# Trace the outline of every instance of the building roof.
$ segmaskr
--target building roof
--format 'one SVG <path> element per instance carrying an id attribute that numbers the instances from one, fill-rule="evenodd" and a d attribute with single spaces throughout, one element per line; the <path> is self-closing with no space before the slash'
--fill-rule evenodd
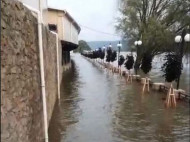
<path id="1" fill-rule="evenodd" d="M 70 14 L 65 10 L 54 8 L 48 7 L 48 10 L 51 11 L 59 11 L 64 12 L 66 17 L 71 21 L 78 31 L 79 33 L 81 30 L 81 29 L 79 25 L 78 24 Z"/>

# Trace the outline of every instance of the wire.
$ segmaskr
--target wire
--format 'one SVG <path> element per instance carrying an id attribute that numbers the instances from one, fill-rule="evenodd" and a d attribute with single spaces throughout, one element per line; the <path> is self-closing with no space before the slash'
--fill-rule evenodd
<path id="1" fill-rule="evenodd" d="M 80 26 L 92 31 L 103 34 L 106 34 L 107 35 L 121 37 L 119 35 L 108 33 L 100 31 L 97 30 L 83 25 L 79 24 Z"/>

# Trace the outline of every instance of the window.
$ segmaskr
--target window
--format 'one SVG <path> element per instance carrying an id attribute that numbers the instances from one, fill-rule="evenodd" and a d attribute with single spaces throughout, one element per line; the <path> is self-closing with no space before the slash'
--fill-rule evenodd
<path id="1" fill-rule="evenodd" d="M 53 24 L 48 24 L 49 30 L 57 32 L 57 25 Z"/>

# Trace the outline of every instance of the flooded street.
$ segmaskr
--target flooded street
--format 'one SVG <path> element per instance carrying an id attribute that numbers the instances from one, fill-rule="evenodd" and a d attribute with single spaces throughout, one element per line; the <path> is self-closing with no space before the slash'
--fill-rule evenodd
<path id="1" fill-rule="evenodd" d="M 164 102 L 163 98 L 167 95 L 152 91 L 153 92 L 141 95 L 142 85 L 134 81 L 132 84 L 127 84 L 124 78 L 117 75 L 108 74 L 106 71 L 98 67 L 87 60 L 79 54 L 72 54 L 71 58 L 73 59 L 71 70 L 64 73 L 61 88 L 61 101 L 56 103 L 49 128 L 49 134 L 50 142 L 149 142 L 190 142 L 189 132 L 190 134 L 189 113 L 189 104 L 187 103 L 178 101 L 176 109 L 166 109 L 164 106 Z"/>
<path id="2" fill-rule="evenodd" d="M 138 73 L 141 77 L 146 77 L 146 76 L 150 77 L 153 82 L 165 82 L 165 78 L 163 76 L 164 73 L 161 70 L 162 65 L 166 62 L 164 60 L 165 56 L 166 55 L 162 54 L 160 55 L 156 55 L 153 60 L 152 63 L 152 68 L 150 72 L 146 75 L 141 71 L 143 70 L 139 70 Z M 187 62 L 187 57 L 184 56 L 183 61 L 183 68 L 182 73 L 180 79 L 180 86 L 179 88 L 184 90 L 188 93 L 190 94 L 190 84 L 189 86 L 190 80 L 190 63 L 189 59 Z M 121 52 L 120 54 L 126 57 L 126 55 L 131 54 L 131 52 Z M 177 85 L 175 81 L 174 80 L 173 84 L 175 87 L 175 89 Z M 133 53 L 133 55 L 136 61 L 136 53 Z M 117 66 L 118 62 L 116 61 L 115 60 L 114 65 Z M 121 67 L 123 68 L 121 69 L 126 70 L 124 66 Z M 136 73 L 134 72 L 136 71 L 132 70 L 134 74 Z"/>

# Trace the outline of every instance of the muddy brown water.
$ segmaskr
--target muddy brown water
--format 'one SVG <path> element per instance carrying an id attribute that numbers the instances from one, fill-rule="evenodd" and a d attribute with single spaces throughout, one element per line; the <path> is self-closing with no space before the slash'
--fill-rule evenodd
<path id="1" fill-rule="evenodd" d="M 61 88 L 61 100 L 56 103 L 49 128 L 49 136 L 50 142 L 190 142 L 190 131 L 189 104 L 178 100 L 176 109 L 166 109 L 164 106 L 164 100 L 165 94 L 161 94 L 153 91 L 143 94 L 141 92 L 143 86 L 136 82 L 131 84 L 127 84 L 124 78 L 121 78 L 117 75 L 108 74 L 105 70 L 99 68 L 78 54 L 74 54 L 72 57 L 72 66 L 71 70 L 64 73 Z"/>

